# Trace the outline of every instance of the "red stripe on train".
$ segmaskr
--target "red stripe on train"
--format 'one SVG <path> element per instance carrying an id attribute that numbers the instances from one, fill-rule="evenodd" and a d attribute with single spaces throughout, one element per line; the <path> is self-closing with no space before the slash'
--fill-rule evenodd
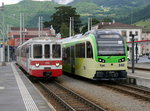
<path id="1" fill-rule="evenodd" d="M 30 75 L 37 77 L 44 77 L 43 73 L 44 75 L 44 72 L 51 72 L 51 77 L 57 77 L 62 75 L 62 69 L 57 69 L 51 70 L 47 70 L 43 69 L 45 70 L 30 70 Z"/>
<path id="2" fill-rule="evenodd" d="M 62 65 L 62 60 L 56 60 L 54 61 L 31 61 L 30 64 L 33 65 L 37 64 L 38 63 L 41 65 L 56 65 L 56 63 L 60 63 L 58 64 Z"/>

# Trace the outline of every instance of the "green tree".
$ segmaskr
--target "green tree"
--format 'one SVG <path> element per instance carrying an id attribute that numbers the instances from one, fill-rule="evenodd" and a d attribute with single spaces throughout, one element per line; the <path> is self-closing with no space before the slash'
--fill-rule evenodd
<path id="1" fill-rule="evenodd" d="M 50 22 L 52 26 L 53 24 L 53 26 L 56 31 L 56 33 L 60 32 L 60 27 L 61 29 L 62 24 L 64 24 L 68 27 L 69 27 L 70 19 L 70 17 L 73 17 L 74 19 L 74 29 L 75 33 L 79 33 L 80 32 L 79 28 L 81 25 L 80 15 L 77 14 L 76 10 L 77 9 L 70 6 L 61 6 L 59 7 L 55 7 L 56 11 L 51 17 L 51 21 Z M 47 26 L 46 23 L 45 26 Z"/>
<path id="2" fill-rule="evenodd" d="M 68 37 L 69 35 L 69 30 L 68 26 L 64 23 L 62 23 L 61 26 L 60 31 L 62 38 Z"/>

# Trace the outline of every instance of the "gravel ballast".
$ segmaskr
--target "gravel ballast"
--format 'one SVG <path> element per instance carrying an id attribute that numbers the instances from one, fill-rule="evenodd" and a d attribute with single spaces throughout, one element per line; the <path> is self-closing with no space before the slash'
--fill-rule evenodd
<path id="1" fill-rule="evenodd" d="M 93 83 L 89 82 L 89 80 L 85 80 L 79 79 L 74 78 L 63 75 L 64 76 L 59 77 L 58 80 L 62 85 L 64 85 L 69 88 L 83 96 L 93 101 L 97 104 L 101 105 L 103 107 L 107 110 L 112 111 L 150 111 L 150 102 L 149 102 L 134 98 L 134 97 L 126 95 L 127 94 L 120 93 L 111 89 L 103 87 L 104 86 L 97 85 Z"/>

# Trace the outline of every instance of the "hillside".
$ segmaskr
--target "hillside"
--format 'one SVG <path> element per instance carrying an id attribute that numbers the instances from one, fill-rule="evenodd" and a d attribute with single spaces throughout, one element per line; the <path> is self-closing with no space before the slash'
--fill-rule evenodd
<path id="1" fill-rule="evenodd" d="M 90 2 L 94 3 L 98 5 L 102 5 L 106 7 L 110 7 L 123 6 L 134 7 L 138 7 L 142 5 L 140 4 L 143 4 L 150 3 L 150 1 L 148 0 L 75 0 L 68 5 L 74 5 L 84 1 L 85 2 Z"/>
<path id="2" fill-rule="evenodd" d="M 148 20 L 142 20 L 136 23 L 135 24 L 135 25 L 143 27 L 145 29 L 150 30 L 150 19 L 146 19 Z"/>
<path id="3" fill-rule="evenodd" d="M 77 8 L 78 12 L 82 15 L 86 15 L 85 14 L 90 16 L 102 18 L 107 16 L 114 19 L 124 18 L 129 16 L 131 11 L 135 12 L 136 11 L 142 8 L 143 8 L 144 5 L 149 4 L 150 4 L 150 0 L 106 0 L 108 1 L 104 0 L 74 0 L 73 2 L 68 5 L 71 5 Z"/>
<path id="4" fill-rule="evenodd" d="M 132 23 L 139 21 L 146 18 L 150 18 L 150 14 L 149 9 L 150 11 L 150 5 L 146 6 L 144 5 L 146 4 L 150 4 L 150 0 L 105 0 L 74 0 L 72 3 L 68 4 L 74 7 L 76 7 L 77 11 L 81 16 L 83 22 L 87 22 L 87 17 L 91 17 L 95 18 L 95 17 L 99 19 L 99 20 L 104 18 L 105 17 L 109 17 L 116 20 L 127 23 L 131 23 L 131 11 L 133 14 L 132 13 L 133 18 Z M 40 1 L 25 0 L 18 3 L 19 4 L 7 5 L 5 7 L 5 23 L 9 24 L 12 26 L 19 26 L 19 19 L 20 13 L 24 13 L 25 15 L 25 26 L 31 27 L 35 27 L 38 26 L 38 18 L 39 16 L 43 16 L 45 22 L 46 21 L 50 20 L 50 15 L 51 15 L 55 12 L 55 8 L 53 7 L 57 7 L 61 5 L 53 2 L 48 1 L 38 2 Z M 0 18 L 2 18 L 2 14 L 1 13 Z"/>
<path id="5" fill-rule="evenodd" d="M 24 13 L 25 15 L 25 24 L 26 26 L 33 27 L 38 26 L 38 18 L 39 16 L 43 16 L 44 20 L 45 21 L 50 19 L 50 15 L 52 15 L 55 11 L 54 7 L 56 7 L 60 6 L 59 4 L 52 2 L 47 1 L 43 2 L 32 1 L 30 0 L 24 0 L 26 1 L 22 1 L 17 4 L 10 5 L 6 5 L 5 8 L 4 13 L 5 19 L 5 23 L 10 24 L 13 26 L 19 26 L 20 14 L 20 13 Z"/>
<path id="6" fill-rule="evenodd" d="M 147 5 L 139 8 L 137 10 L 132 12 L 133 13 L 128 14 L 130 15 L 124 18 L 121 18 L 118 20 L 126 23 L 135 23 L 139 21 L 147 21 L 145 20 L 150 19 L 150 10 L 149 12 L 150 8 L 150 4 Z"/>

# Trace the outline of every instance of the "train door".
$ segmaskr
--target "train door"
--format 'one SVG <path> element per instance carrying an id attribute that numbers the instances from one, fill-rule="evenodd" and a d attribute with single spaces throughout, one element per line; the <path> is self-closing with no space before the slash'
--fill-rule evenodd
<path id="1" fill-rule="evenodd" d="M 30 46 L 27 46 L 26 49 L 26 67 L 28 72 L 29 72 L 29 68 L 30 56 L 29 58 L 30 54 Z"/>
<path id="2" fill-rule="evenodd" d="M 75 71 L 75 55 L 74 50 L 75 52 L 75 47 L 73 46 L 71 46 L 71 71 L 74 75 Z"/>

